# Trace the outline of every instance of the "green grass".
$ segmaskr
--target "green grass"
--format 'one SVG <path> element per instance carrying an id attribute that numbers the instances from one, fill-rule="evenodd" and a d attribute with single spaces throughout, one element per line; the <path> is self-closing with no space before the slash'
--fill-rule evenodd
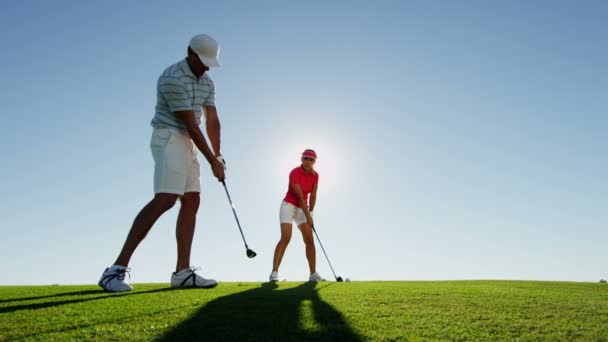
<path id="1" fill-rule="evenodd" d="M 448 281 L 444 282 L 362 282 L 340 283 L 280 283 L 276 285 L 253 283 L 222 283 L 213 290 L 171 290 L 164 284 L 136 284 L 134 292 L 119 294 L 104 293 L 94 286 L 50 286 L 0 287 L 0 340 L 163 340 L 239 340 L 283 341 L 292 340 L 519 340 L 568 340 L 608 341 L 608 284 L 512 281 Z"/>

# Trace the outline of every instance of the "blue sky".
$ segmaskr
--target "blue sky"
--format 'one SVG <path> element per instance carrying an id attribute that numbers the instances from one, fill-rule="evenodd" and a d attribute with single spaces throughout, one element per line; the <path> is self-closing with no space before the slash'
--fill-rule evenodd
<path id="1" fill-rule="evenodd" d="M 273 249 L 279 237 L 278 209 L 287 187 L 288 172 L 299 163 L 298 154 L 307 147 L 319 151 L 320 190 L 315 219 L 322 240 L 338 273 L 356 279 L 536 279 L 594 281 L 608 276 L 606 244 L 608 240 L 607 129 L 608 90 L 607 3 L 600 1 L 513 1 L 501 3 L 481 1 L 282 2 L 278 1 L 244 2 L 26 2 L 0 4 L 2 134 L 0 138 L 0 189 L 4 197 L 0 210 L 0 284 L 95 283 L 101 271 L 114 260 L 139 209 L 151 199 L 153 162 L 148 146 L 155 100 L 155 82 L 163 69 L 183 58 L 191 35 L 208 32 L 220 42 L 222 68 L 209 73 L 216 83 L 218 109 L 223 127 L 223 152 L 229 164 L 228 183 L 250 244 L 259 254 L 255 260 L 246 259 L 226 197 L 206 166 L 202 168 L 203 197 L 191 261 L 217 280 L 266 280 L 271 267 Z M 162 217 L 132 258 L 133 282 L 168 282 L 175 263 L 174 225 L 177 209 Z M 283 262 L 280 277 L 296 281 L 308 277 L 303 245 L 297 230 Z M 319 249 L 319 269 L 326 278 L 332 275 Z"/>

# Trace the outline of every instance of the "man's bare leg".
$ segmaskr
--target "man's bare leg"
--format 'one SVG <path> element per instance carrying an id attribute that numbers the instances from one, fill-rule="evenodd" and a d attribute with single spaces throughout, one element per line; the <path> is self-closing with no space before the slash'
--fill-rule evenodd
<path id="1" fill-rule="evenodd" d="M 133 223 L 130 231 L 119 255 L 114 264 L 127 267 L 136 248 L 145 237 L 154 224 L 161 215 L 173 207 L 178 197 L 176 194 L 162 193 L 158 193 L 154 197 L 139 213 L 136 217 Z"/>
<path id="2" fill-rule="evenodd" d="M 200 203 L 200 192 L 187 192 L 181 198 L 181 207 L 178 216 L 176 226 L 177 254 L 178 255 L 177 259 L 176 272 L 178 272 L 189 267 L 190 267 L 190 261 L 191 249 L 195 228 L 196 220 L 196 216 Z"/>

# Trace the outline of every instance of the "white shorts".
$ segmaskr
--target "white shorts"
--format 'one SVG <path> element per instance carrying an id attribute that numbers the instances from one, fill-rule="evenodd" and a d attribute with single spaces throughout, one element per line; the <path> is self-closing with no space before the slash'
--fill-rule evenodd
<path id="1" fill-rule="evenodd" d="M 280 224 L 287 223 L 291 224 L 294 220 L 297 226 L 307 222 L 307 220 L 303 210 L 285 201 L 282 201 L 280 209 Z"/>
<path id="2" fill-rule="evenodd" d="M 155 164 L 154 175 L 154 193 L 169 193 L 181 195 L 187 192 L 201 192 L 200 175 L 200 167 L 195 146 L 189 136 L 182 133 L 176 130 L 167 128 L 154 128 L 151 139 L 150 146 Z"/>

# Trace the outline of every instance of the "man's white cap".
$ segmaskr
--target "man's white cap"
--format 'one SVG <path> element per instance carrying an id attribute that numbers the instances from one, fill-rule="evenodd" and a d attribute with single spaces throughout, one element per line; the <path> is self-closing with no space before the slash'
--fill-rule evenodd
<path id="1" fill-rule="evenodd" d="M 210 36 L 206 34 L 198 34 L 193 37 L 190 42 L 189 46 L 199 57 L 202 63 L 209 67 L 219 67 L 220 65 L 218 61 L 219 51 L 220 50 L 219 43 L 215 39 Z"/>

